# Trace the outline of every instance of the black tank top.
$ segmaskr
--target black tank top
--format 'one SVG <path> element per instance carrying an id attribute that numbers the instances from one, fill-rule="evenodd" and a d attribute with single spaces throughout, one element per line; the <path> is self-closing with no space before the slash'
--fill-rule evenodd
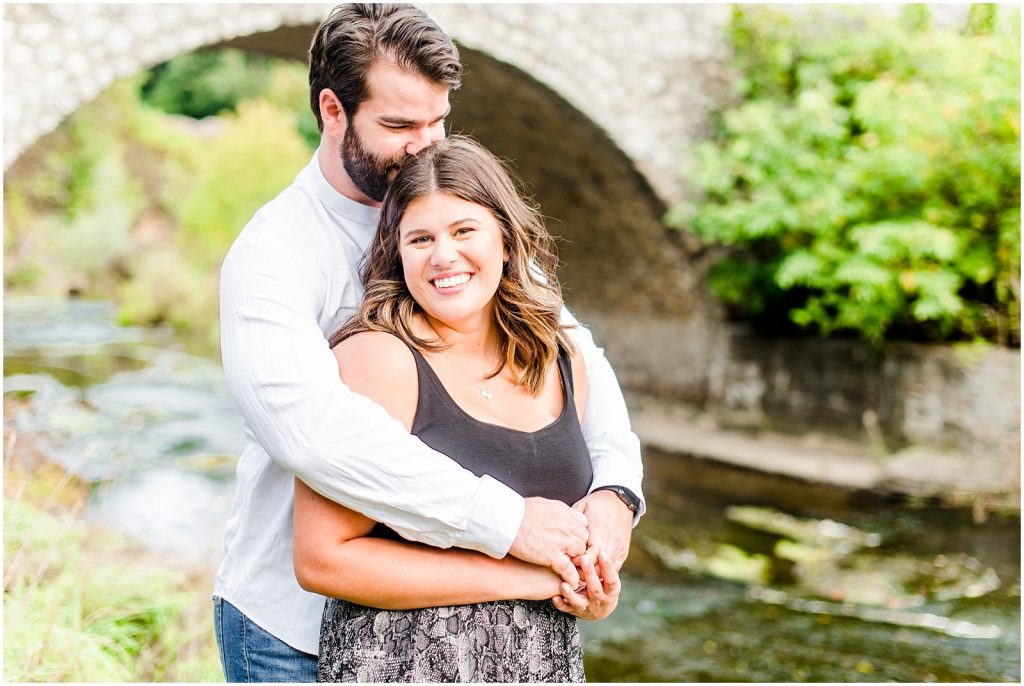
<path id="1" fill-rule="evenodd" d="M 417 408 L 411 432 L 432 448 L 446 455 L 478 476 L 486 474 L 510 487 L 524 497 L 538 496 L 563 502 L 570 505 L 587 495 L 592 479 L 592 464 L 580 425 L 574 400 L 571 363 L 566 353 L 560 350 L 558 362 L 563 392 L 563 411 L 554 422 L 536 432 L 524 432 L 477 420 L 469 415 L 452 399 L 435 373 L 419 351 L 409 346 L 416 362 L 419 388 Z M 400 539 L 396 532 L 378 523 L 370 536 Z"/>
<path id="2" fill-rule="evenodd" d="M 558 366 L 562 382 L 563 410 L 556 420 L 538 431 L 525 432 L 481 421 L 470 416 L 452 399 L 435 373 L 419 351 L 410 347 L 416 361 L 419 386 L 419 398 L 411 432 L 432 448 L 448 456 L 478 476 L 489 475 L 526 497 L 537 496 L 572 504 L 587 495 L 593 477 L 590 456 L 583 436 L 574 401 L 572 368 L 568 355 L 560 349 Z"/>

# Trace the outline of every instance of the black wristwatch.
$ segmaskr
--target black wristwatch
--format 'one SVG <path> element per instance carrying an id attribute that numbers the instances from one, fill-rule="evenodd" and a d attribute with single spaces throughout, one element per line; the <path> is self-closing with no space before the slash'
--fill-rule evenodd
<path id="1" fill-rule="evenodd" d="M 594 489 L 594 492 L 605 490 L 613 491 L 634 514 L 638 512 L 640 507 L 640 500 L 630 489 L 620 486 L 611 485 L 604 486 Z"/>

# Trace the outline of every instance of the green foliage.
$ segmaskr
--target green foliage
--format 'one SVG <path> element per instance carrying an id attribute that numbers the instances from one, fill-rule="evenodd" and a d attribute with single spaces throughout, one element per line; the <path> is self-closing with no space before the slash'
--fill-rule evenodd
<path id="1" fill-rule="evenodd" d="M 320 135 L 309 107 L 306 67 L 302 63 L 265 57 L 233 49 L 199 51 L 178 56 L 151 69 L 140 89 L 142 100 L 146 104 L 171 114 L 179 114 L 198 119 L 237 111 L 241 103 L 250 100 L 263 100 L 294 114 L 294 125 L 311 151 L 319 145 Z"/>
<path id="2" fill-rule="evenodd" d="M 785 320 L 826 335 L 856 333 L 876 343 L 896 337 L 932 340 L 983 338 L 1004 343 L 1019 343 L 1020 207 L 1020 67 L 1019 10 L 999 9 L 1012 17 L 1003 23 L 992 6 L 974 6 L 965 32 L 931 28 L 926 5 L 907 6 L 898 21 L 882 21 L 844 8 L 838 30 L 818 31 L 828 23 L 810 15 L 799 20 L 766 8 L 735 9 L 732 32 L 738 71 L 739 105 L 720 113 L 718 135 L 700 146 L 686 178 L 703 192 L 703 200 L 674 208 L 666 221 L 733 250 L 710 274 L 711 288 L 742 317 L 761 323 Z"/>
<path id="3" fill-rule="evenodd" d="M 4 177 L 4 274 L 8 292 L 52 296 L 77 295 L 116 301 L 122 322 L 149 325 L 166 322 L 196 338 L 196 343 L 216 348 L 218 267 L 231 242 L 255 211 L 289 183 L 311 155 L 309 127 L 320 138 L 306 103 L 306 70 L 299 64 L 274 60 L 262 66 L 264 98 L 236 100 L 222 115 L 199 122 L 142 104 L 139 93 L 146 74 L 119 81 L 90 104 L 77 111 L 51 135 L 34 145 Z M 255 90 L 249 87 L 241 94 L 248 98 Z"/>
<path id="4" fill-rule="evenodd" d="M 218 135 L 203 146 L 196 157 L 195 180 L 190 193 L 173 210 L 180 221 L 182 243 L 188 250 L 198 249 L 200 257 L 208 264 L 219 263 L 227 247 L 257 208 L 271 199 L 292 180 L 297 172 L 309 160 L 309 153 L 294 127 L 293 118 L 272 104 L 256 101 L 249 101 L 241 104 L 237 114 L 223 117 L 223 128 Z M 264 141 L 274 141 L 271 146 Z"/>
<path id="5" fill-rule="evenodd" d="M 320 132 L 317 126 L 316 119 L 310 109 L 308 79 L 306 67 L 298 63 L 280 61 L 275 64 L 268 77 L 268 86 L 262 99 L 276 106 L 283 111 L 294 113 L 294 124 L 302 139 L 311 152 L 320 145 Z"/>
<path id="6" fill-rule="evenodd" d="M 70 513 L 54 511 L 15 497 L 4 498 L 4 639 L 4 679 L 10 682 L 112 682 L 164 680 L 221 681 L 209 615 L 208 592 L 185 575 L 143 556 L 118 534 L 92 530 Z"/>
<path id="7" fill-rule="evenodd" d="M 143 102 L 166 112 L 180 114 L 199 119 L 235 110 L 240 101 L 261 96 L 266 91 L 271 64 L 268 58 L 233 49 L 203 50 L 178 56 L 151 69 L 147 79 L 140 89 Z"/>
<path id="8" fill-rule="evenodd" d="M 5 178 L 5 282 L 8 288 L 22 288 L 49 295 L 71 292 L 87 294 L 109 292 L 123 276 L 121 264 L 131 247 L 130 233 L 136 217 L 147 203 L 141 175 L 125 159 L 132 157 L 144 162 L 129 145 L 129 132 L 137 107 L 136 97 L 137 79 L 128 79 L 115 84 L 100 99 L 82 108 L 55 133 L 47 145 L 40 145 L 26 155 L 28 171 L 15 167 Z"/>

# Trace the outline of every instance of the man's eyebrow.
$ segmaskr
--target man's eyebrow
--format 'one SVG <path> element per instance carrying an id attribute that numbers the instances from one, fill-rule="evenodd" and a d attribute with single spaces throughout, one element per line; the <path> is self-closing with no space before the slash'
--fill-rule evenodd
<path id="1" fill-rule="evenodd" d="M 419 123 L 415 120 L 401 117 L 383 115 L 379 119 L 380 122 L 388 125 L 397 126 L 413 126 Z M 432 124 L 447 118 L 451 111 L 450 105 L 443 114 L 430 122 Z"/>
<path id="2" fill-rule="evenodd" d="M 385 124 L 397 126 L 410 126 L 416 123 L 414 120 L 405 118 L 386 116 L 381 116 L 379 119 L 380 122 Z"/>

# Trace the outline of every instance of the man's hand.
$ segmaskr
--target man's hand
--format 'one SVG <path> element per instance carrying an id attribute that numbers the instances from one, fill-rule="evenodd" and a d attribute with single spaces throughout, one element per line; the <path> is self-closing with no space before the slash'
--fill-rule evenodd
<path id="1" fill-rule="evenodd" d="M 620 570 L 628 555 L 632 530 L 633 513 L 614 492 L 606 490 L 593 492 L 576 503 L 573 508 L 585 514 L 588 522 L 589 534 L 587 555 L 592 564 L 596 564 L 596 556 L 599 551 L 605 551 L 610 557 L 616 571 Z"/>
<path id="2" fill-rule="evenodd" d="M 580 586 L 580 576 L 571 559 L 586 552 L 588 537 L 588 517 L 580 510 L 571 508 L 560 502 L 538 497 L 525 498 L 526 507 L 519 531 L 509 551 L 510 555 L 525 561 L 551 568 L 575 589 Z"/>

